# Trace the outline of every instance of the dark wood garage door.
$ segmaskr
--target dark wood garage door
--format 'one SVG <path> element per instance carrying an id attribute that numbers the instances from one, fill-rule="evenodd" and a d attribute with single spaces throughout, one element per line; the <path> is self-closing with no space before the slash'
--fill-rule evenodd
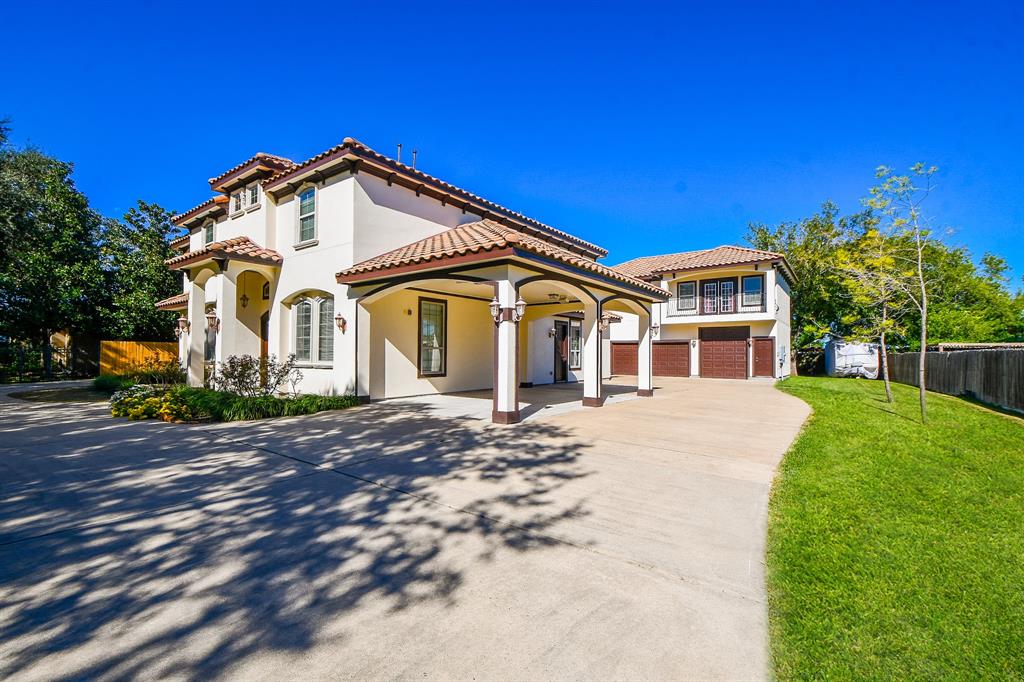
<path id="1" fill-rule="evenodd" d="M 656 376 L 690 376 L 690 367 L 689 363 L 690 353 L 688 341 L 671 342 L 654 342 L 652 346 L 652 374 Z M 612 373 L 616 375 L 636 375 L 638 370 L 638 344 L 634 342 L 613 342 L 612 347 Z"/>
<path id="2" fill-rule="evenodd" d="M 652 374 L 656 376 L 662 376 L 685 377 L 690 375 L 690 346 L 689 341 L 655 342 L 652 349 Z"/>
<path id="3" fill-rule="evenodd" d="M 711 327 L 699 329 L 700 347 L 700 373 L 701 377 L 747 379 L 747 340 L 749 336 L 749 327 Z"/>
<path id="4" fill-rule="evenodd" d="M 638 344 L 627 342 L 615 342 L 611 344 L 611 373 L 617 375 L 636 375 L 638 370 Z"/>

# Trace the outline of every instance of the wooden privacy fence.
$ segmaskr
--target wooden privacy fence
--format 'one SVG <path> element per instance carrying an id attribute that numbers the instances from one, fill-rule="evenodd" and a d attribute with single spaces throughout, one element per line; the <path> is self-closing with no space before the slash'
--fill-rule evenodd
<path id="1" fill-rule="evenodd" d="M 1024 350 L 970 350 L 972 351 L 928 352 L 926 359 L 926 386 L 929 390 L 957 396 L 965 396 L 1016 411 L 1024 411 Z M 897 353 L 889 355 L 890 376 L 893 381 L 917 386 L 919 353 Z"/>
<path id="2" fill-rule="evenodd" d="M 171 342 L 108 341 L 100 341 L 100 375 L 120 374 L 139 366 L 153 361 L 161 363 L 177 360 L 178 356 L 178 342 Z"/>

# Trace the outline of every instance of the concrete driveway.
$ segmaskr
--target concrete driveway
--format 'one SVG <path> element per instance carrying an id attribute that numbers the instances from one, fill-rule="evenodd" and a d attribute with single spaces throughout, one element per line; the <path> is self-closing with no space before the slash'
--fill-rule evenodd
<path id="1" fill-rule="evenodd" d="M 102 405 L 45 405 L 0 398 L 0 677 L 17 679 L 90 678 L 550 678 L 753 679 L 767 676 L 763 555 L 767 495 L 775 466 L 810 410 L 766 383 L 680 379 L 659 381 L 656 397 L 555 415 L 509 428 L 452 417 L 427 402 L 387 403 L 309 417 L 213 426 L 130 422 L 108 418 Z"/>

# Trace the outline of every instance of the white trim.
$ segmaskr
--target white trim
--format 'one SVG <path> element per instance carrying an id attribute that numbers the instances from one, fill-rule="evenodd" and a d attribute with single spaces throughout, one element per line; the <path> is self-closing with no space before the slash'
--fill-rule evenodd
<path id="1" fill-rule="evenodd" d="M 318 240 L 318 212 L 320 199 L 318 189 L 314 184 L 306 184 L 299 187 L 295 192 L 296 206 L 295 212 L 296 218 L 296 224 L 294 237 L 295 245 L 304 245 Z M 313 208 L 312 213 L 305 216 L 302 213 L 302 196 L 308 191 L 313 191 Z M 313 231 L 312 236 L 306 239 L 302 239 L 302 218 L 312 215 Z"/>
<path id="2" fill-rule="evenodd" d="M 333 318 L 327 321 L 328 327 L 331 331 L 331 341 L 330 348 L 333 358 L 329 360 L 321 360 L 320 337 L 320 319 L 321 305 L 329 300 L 333 307 L 334 301 L 333 297 L 327 296 L 299 294 L 290 304 L 290 324 L 291 354 L 295 355 L 298 366 L 306 368 L 329 369 L 334 367 L 333 353 L 334 349 L 334 337 L 336 328 Z M 310 303 L 310 355 L 308 359 L 299 359 L 297 355 L 298 346 L 297 327 L 297 309 L 304 302 Z"/>

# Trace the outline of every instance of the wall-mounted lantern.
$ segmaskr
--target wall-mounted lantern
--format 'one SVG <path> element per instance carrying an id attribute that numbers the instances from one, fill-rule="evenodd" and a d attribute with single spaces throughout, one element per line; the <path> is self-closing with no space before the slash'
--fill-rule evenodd
<path id="1" fill-rule="evenodd" d="M 489 308 L 490 314 L 495 323 L 499 322 L 500 310 L 501 312 L 500 304 L 496 296 L 495 296 L 489 304 Z"/>
<path id="2" fill-rule="evenodd" d="M 212 310 L 206 314 L 207 328 L 215 333 L 219 333 L 220 324 L 220 320 L 218 320 L 215 310 Z"/>
<path id="3" fill-rule="evenodd" d="M 515 307 L 513 317 L 513 322 L 519 322 L 524 317 L 527 304 L 520 296 L 515 304 Z"/>
<path id="4" fill-rule="evenodd" d="M 190 323 L 186 317 L 182 316 L 177 319 L 177 324 L 175 330 L 175 334 L 178 339 L 181 335 L 188 332 L 190 327 Z"/>
<path id="5" fill-rule="evenodd" d="M 657 337 L 659 335 L 660 329 L 660 324 L 656 323 L 653 323 L 650 328 L 652 333 L 652 337 Z"/>
<path id="6" fill-rule="evenodd" d="M 552 327 L 547 330 L 547 334 L 549 338 L 555 338 L 557 332 L 555 328 L 556 327 Z"/>
<path id="7" fill-rule="evenodd" d="M 691 339 L 690 342 L 690 344 L 692 348 L 696 348 L 697 346 L 697 339 Z"/>
<path id="8" fill-rule="evenodd" d="M 601 334 L 605 333 L 609 327 L 610 321 L 608 317 L 602 316 L 598 322 L 598 329 Z"/>
<path id="9" fill-rule="evenodd" d="M 347 326 L 347 321 L 340 313 L 336 314 L 334 319 L 337 327 L 343 334 L 346 332 Z"/>
<path id="10" fill-rule="evenodd" d="M 517 323 L 524 317 L 527 304 L 520 296 L 515 305 L 512 314 L 512 321 Z M 498 324 L 501 320 L 501 305 L 495 296 L 488 306 L 493 320 Z"/>

